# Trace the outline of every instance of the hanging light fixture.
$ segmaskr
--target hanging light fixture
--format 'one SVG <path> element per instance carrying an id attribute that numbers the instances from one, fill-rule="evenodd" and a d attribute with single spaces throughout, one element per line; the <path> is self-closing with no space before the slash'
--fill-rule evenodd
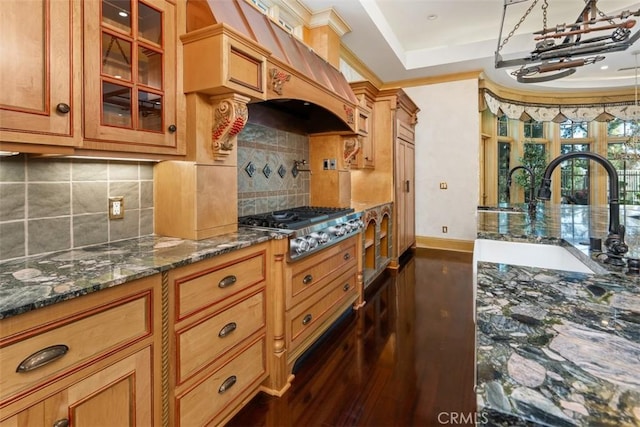
<path id="1" fill-rule="evenodd" d="M 538 3 L 538 0 L 504 0 L 503 14 L 495 57 L 495 68 L 515 66 L 521 67 L 512 73 L 520 83 L 534 83 L 550 81 L 565 77 L 575 73 L 578 67 L 601 61 L 605 58 L 602 54 L 625 50 L 640 38 L 640 29 L 632 35 L 631 29 L 637 22 L 630 16 L 640 16 L 640 9 L 634 12 L 626 11 L 614 16 L 607 16 L 596 7 L 597 0 L 585 0 L 585 6 L 573 24 L 562 24 L 551 27 L 547 27 L 547 18 L 548 0 L 543 0 L 542 11 L 543 18 L 542 29 L 534 32 L 535 48 L 528 56 L 504 60 L 501 55 L 501 51 Z M 527 1 L 533 2 L 507 37 L 503 39 L 502 34 L 507 10 L 507 6 Z"/>

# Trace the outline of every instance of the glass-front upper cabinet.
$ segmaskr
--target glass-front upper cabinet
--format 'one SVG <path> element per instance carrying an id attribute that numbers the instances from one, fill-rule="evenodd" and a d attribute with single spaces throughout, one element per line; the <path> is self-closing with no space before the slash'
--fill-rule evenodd
<path id="1" fill-rule="evenodd" d="M 84 42 L 85 122 L 85 148 L 94 148 L 114 150 L 174 154 L 176 150 L 176 35 L 175 6 L 169 2 L 154 0 L 104 0 L 85 2 Z"/>

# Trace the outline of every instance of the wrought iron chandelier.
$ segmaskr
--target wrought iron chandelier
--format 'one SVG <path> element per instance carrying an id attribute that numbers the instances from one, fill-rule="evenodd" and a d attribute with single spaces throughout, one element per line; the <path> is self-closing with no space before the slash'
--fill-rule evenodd
<path id="1" fill-rule="evenodd" d="M 503 13 L 495 58 L 495 68 L 521 66 L 518 70 L 511 72 L 520 83 L 536 83 L 554 80 L 576 73 L 576 68 L 604 60 L 603 54 L 627 50 L 640 36 L 640 29 L 633 34 L 631 30 L 637 22 L 631 16 L 640 16 L 640 9 L 636 11 L 625 11 L 616 15 L 609 16 L 600 11 L 596 4 L 597 0 L 585 0 L 585 5 L 574 23 L 557 25 L 548 28 L 547 19 L 548 0 L 542 0 L 542 29 L 534 32 L 535 49 L 525 56 L 511 59 L 503 59 L 501 52 L 504 47 L 541 0 L 504 0 Z M 503 29 L 508 6 L 527 1 L 533 2 L 507 36 L 503 39 Z"/>

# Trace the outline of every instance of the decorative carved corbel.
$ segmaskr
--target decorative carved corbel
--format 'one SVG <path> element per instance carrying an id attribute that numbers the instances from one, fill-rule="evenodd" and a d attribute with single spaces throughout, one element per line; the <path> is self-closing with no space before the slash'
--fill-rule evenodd
<path id="1" fill-rule="evenodd" d="M 244 127 L 248 118 L 247 102 L 251 99 L 237 94 L 232 94 L 223 98 L 215 97 L 210 98 L 214 106 L 212 136 L 212 146 L 213 154 L 215 159 L 222 159 L 229 155 L 233 149 L 236 136 Z"/>
<path id="2" fill-rule="evenodd" d="M 355 115 L 354 110 L 352 107 L 345 105 L 343 105 L 344 110 L 346 115 L 347 121 L 347 123 L 352 124 L 356 123 L 355 122 Z"/>
<path id="3" fill-rule="evenodd" d="M 290 81 L 292 75 L 285 72 L 276 68 L 272 68 L 269 73 L 271 80 L 271 89 L 279 95 L 283 95 L 283 87 L 284 83 Z"/>
<path id="4" fill-rule="evenodd" d="M 345 165 L 350 165 L 350 162 L 354 159 L 356 155 L 359 151 L 360 147 L 359 141 L 357 137 L 353 137 L 349 138 L 344 138 L 344 151 L 343 156 Z"/>

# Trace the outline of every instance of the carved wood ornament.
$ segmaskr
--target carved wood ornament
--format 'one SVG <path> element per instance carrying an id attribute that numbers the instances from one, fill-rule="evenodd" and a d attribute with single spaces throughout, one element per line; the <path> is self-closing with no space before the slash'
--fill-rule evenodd
<path id="1" fill-rule="evenodd" d="M 359 151 L 360 147 L 359 141 L 357 137 L 351 138 L 344 138 L 344 151 L 343 153 L 344 163 L 350 165 L 351 160 L 353 160 Z"/>
<path id="2" fill-rule="evenodd" d="M 219 159 L 228 156 L 234 147 L 234 142 L 237 135 L 244 127 L 248 118 L 248 113 L 247 104 L 250 99 L 236 94 L 220 100 L 212 97 L 212 101 L 218 101 L 214 108 L 212 134 L 212 147 L 215 159 Z"/>
<path id="3" fill-rule="evenodd" d="M 343 105 L 343 109 L 344 108 L 347 120 L 347 123 L 352 124 L 355 122 L 355 115 L 354 110 L 353 108 L 346 105 Z"/>
<path id="4" fill-rule="evenodd" d="M 271 80 L 271 89 L 279 95 L 283 95 L 283 89 L 284 83 L 290 81 L 292 75 L 285 72 L 276 68 L 272 68 L 269 73 Z"/>

